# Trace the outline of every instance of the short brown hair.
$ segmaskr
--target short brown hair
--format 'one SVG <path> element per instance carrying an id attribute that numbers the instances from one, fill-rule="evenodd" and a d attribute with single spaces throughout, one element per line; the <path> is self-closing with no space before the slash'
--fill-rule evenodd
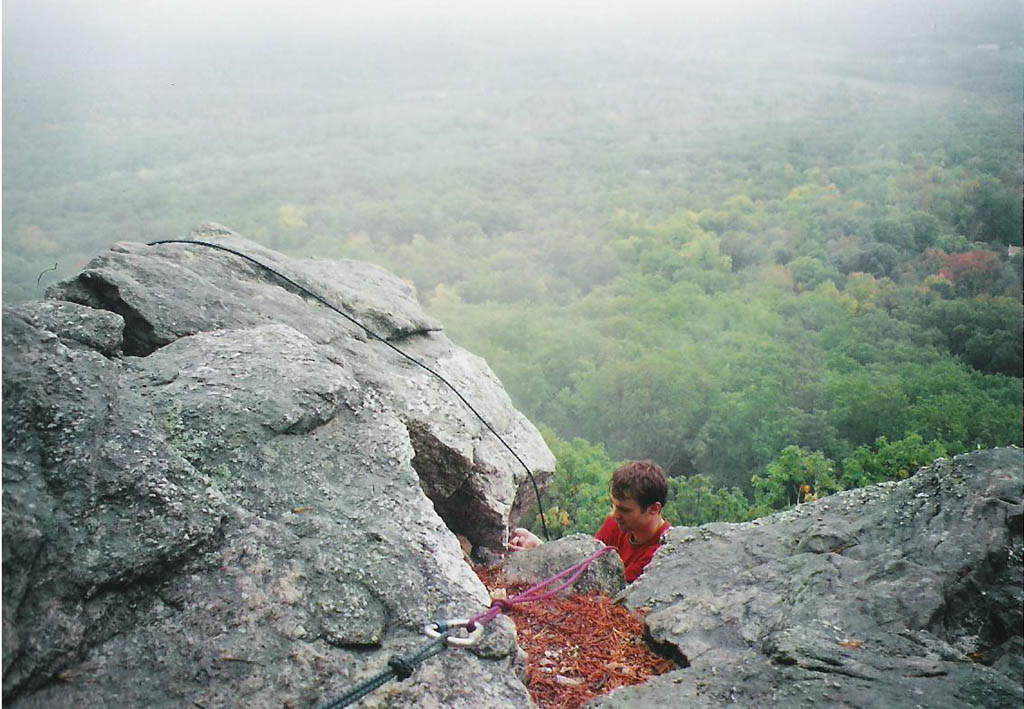
<path id="1" fill-rule="evenodd" d="M 645 510 L 656 502 L 660 502 L 663 507 L 666 502 L 668 489 L 666 477 L 661 467 L 649 460 L 629 462 L 621 466 L 613 473 L 610 484 L 610 492 L 612 496 L 620 500 L 630 498 L 634 500 Z"/>

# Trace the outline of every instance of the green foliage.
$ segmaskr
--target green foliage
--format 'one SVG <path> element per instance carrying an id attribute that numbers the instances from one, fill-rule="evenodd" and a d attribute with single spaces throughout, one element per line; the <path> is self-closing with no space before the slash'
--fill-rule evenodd
<path id="1" fill-rule="evenodd" d="M 609 513 L 608 487 L 612 473 L 617 466 L 608 456 L 602 445 L 595 445 L 579 438 L 569 441 L 560 439 L 548 429 L 542 429 L 543 434 L 557 461 L 556 470 L 542 496 L 548 530 L 552 539 L 575 533 L 595 533 Z M 669 478 L 669 495 L 663 514 L 670 523 L 694 526 L 711 522 L 737 522 L 751 520 L 755 512 L 740 488 L 715 488 L 707 475 Z M 534 512 L 526 521 L 526 525 L 538 535 L 542 528 L 538 513 Z"/>
<path id="2" fill-rule="evenodd" d="M 762 513 L 795 505 L 812 497 L 824 496 L 840 489 L 833 477 L 834 465 L 821 451 L 811 452 L 801 447 L 792 445 L 782 450 L 779 456 L 767 466 L 764 476 L 755 475 L 751 478 L 754 489 L 755 509 Z"/>
<path id="3" fill-rule="evenodd" d="M 1024 309 L 1019 299 L 983 296 L 969 299 L 943 299 L 923 303 L 909 314 L 910 320 L 924 327 L 934 328 L 942 333 L 949 351 L 979 371 L 1020 378 L 1024 373 L 1024 354 L 1022 350 L 1021 324 L 1024 319 Z"/>
<path id="4" fill-rule="evenodd" d="M 838 274 L 836 269 L 824 263 L 820 259 L 807 256 L 801 256 L 791 261 L 788 265 L 798 290 L 811 290 L 829 280 L 838 279 Z"/>
<path id="5" fill-rule="evenodd" d="M 751 520 L 755 515 L 747 498 L 739 487 L 715 488 L 709 476 L 700 474 L 689 477 L 669 478 L 669 496 L 663 515 L 672 525 L 697 526 L 712 522 L 741 522 Z"/>
<path id="6" fill-rule="evenodd" d="M 579 438 L 568 441 L 560 439 L 547 428 L 542 431 L 549 447 L 556 457 L 556 469 L 542 496 L 548 532 L 552 539 L 575 533 L 595 534 L 609 513 L 608 488 L 612 473 L 616 466 L 607 455 L 602 444 L 595 445 Z M 526 526 L 539 535 L 542 529 L 538 510 L 526 522 Z"/>
<path id="7" fill-rule="evenodd" d="M 552 527 L 591 532 L 603 516 L 610 459 L 653 458 L 673 475 L 679 521 L 734 517 L 756 474 L 763 479 L 763 504 L 792 501 L 792 491 L 766 471 L 792 446 L 841 462 L 915 435 L 950 452 L 1021 443 L 1021 261 L 1004 248 L 1020 242 L 1022 136 L 1019 67 L 1005 52 L 975 51 L 986 38 L 893 41 L 913 62 L 831 45 L 824 65 L 820 46 L 783 40 L 734 53 L 695 37 L 682 51 L 674 37 L 612 43 L 599 52 L 580 38 L 560 37 L 557 45 L 449 40 L 460 62 L 438 55 L 436 38 L 404 41 L 398 54 L 382 54 L 373 37 L 337 43 L 303 42 L 294 66 L 246 46 L 193 47 L 182 60 L 122 81 L 83 66 L 76 83 L 29 60 L 41 54 L 4 46 L 13 81 L 4 83 L 3 287 L 5 304 L 38 297 L 52 280 L 70 276 L 115 239 L 143 241 L 180 235 L 211 218 L 294 256 L 372 260 L 416 284 L 421 300 L 457 343 L 486 358 L 520 409 L 552 430 L 566 482 L 551 490 Z M 223 74 L 225 55 L 249 59 L 242 85 Z M 151 79 L 168 71 L 192 78 L 171 88 Z"/>
<path id="8" fill-rule="evenodd" d="M 937 459 L 949 455 L 945 445 L 939 441 L 925 442 L 919 434 L 913 433 L 898 441 L 889 442 L 884 436 L 877 439 L 873 447 L 859 446 L 852 455 L 842 461 L 842 474 L 840 478 L 840 484 L 843 489 L 857 488 L 885 481 L 906 479 L 920 468 Z"/>
<path id="9" fill-rule="evenodd" d="M 874 240 L 879 242 L 888 244 L 899 249 L 909 249 L 915 247 L 915 235 L 913 225 L 906 221 L 889 217 L 874 222 L 871 229 Z"/>
<path id="10" fill-rule="evenodd" d="M 967 236 L 974 239 L 1002 245 L 1021 243 L 1022 206 L 1020 194 L 992 176 L 986 175 L 968 184 L 964 193 L 965 211 L 963 224 Z"/>

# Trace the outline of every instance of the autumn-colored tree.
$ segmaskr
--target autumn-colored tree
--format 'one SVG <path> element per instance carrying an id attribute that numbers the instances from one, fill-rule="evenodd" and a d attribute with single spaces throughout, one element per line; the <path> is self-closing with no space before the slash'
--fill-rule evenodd
<path id="1" fill-rule="evenodd" d="M 856 312 L 860 313 L 869 312 L 876 308 L 880 288 L 878 280 L 873 275 L 859 272 L 849 274 L 846 285 L 845 293 L 856 300 Z"/>
<path id="2" fill-rule="evenodd" d="M 962 253 L 950 254 L 947 258 L 944 266 L 938 274 L 952 282 L 957 286 L 959 294 L 970 297 L 989 292 L 997 282 L 1002 266 L 1000 259 L 994 252 L 986 250 L 973 250 Z"/>

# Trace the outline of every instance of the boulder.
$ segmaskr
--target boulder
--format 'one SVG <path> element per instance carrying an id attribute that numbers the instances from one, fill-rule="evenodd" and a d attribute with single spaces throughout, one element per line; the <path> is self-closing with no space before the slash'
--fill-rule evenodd
<path id="1" fill-rule="evenodd" d="M 542 484 L 554 461 L 538 433 L 514 407 L 485 363 L 456 347 L 417 305 L 411 287 L 369 264 L 296 261 L 209 226 L 196 236 L 255 257 L 287 280 L 225 251 L 190 244 L 116 244 L 70 280 L 51 287 L 46 301 L 3 310 L 3 699 L 13 707 L 146 706 L 310 706 L 333 698 L 386 668 L 389 656 L 414 652 L 427 642 L 421 626 L 434 618 L 466 617 L 489 605 L 488 593 L 467 564 L 453 530 L 481 545 L 499 547 L 528 475 L 449 387 L 392 348 L 392 344 L 448 379 L 516 450 Z M 511 621 L 499 617 L 472 650 L 452 649 L 424 662 L 409 680 L 389 683 L 366 699 L 368 706 L 530 706 L 529 696 L 513 671 L 521 660 Z M 291 284 L 305 285 L 354 317 L 355 325 Z"/>
<path id="2" fill-rule="evenodd" d="M 595 707 L 723 706 L 976 707 L 1019 707 L 1024 702 L 1022 650 L 1024 595 L 1022 524 L 1024 484 L 1024 451 L 1007 447 L 941 459 L 905 480 L 844 492 L 750 523 L 673 528 L 644 575 L 624 592 L 628 607 L 649 609 L 645 625 L 652 645 L 684 666 L 641 686 L 618 690 L 590 704 Z"/>
<path id="3" fill-rule="evenodd" d="M 178 339 L 198 333 L 282 323 L 305 335 L 325 358 L 344 362 L 361 384 L 402 420 L 414 447 L 414 465 L 424 489 L 449 527 L 478 546 L 501 551 L 508 526 L 516 524 L 533 504 L 534 494 L 527 467 L 541 486 L 554 469 L 554 459 L 534 426 L 515 409 L 497 378 L 483 360 L 454 345 L 443 333 L 440 323 L 422 312 L 411 285 L 375 266 L 357 261 L 295 260 L 244 239 L 222 225 L 205 224 L 189 236 L 217 248 L 170 241 L 154 246 L 119 242 L 89 263 L 79 275 L 48 288 L 47 299 L 83 305 L 123 317 L 123 354 L 144 357 Z"/>
<path id="4" fill-rule="evenodd" d="M 533 585 L 550 578 L 580 562 L 605 546 L 602 542 L 587 534 L 574 534 L 541 545 L 535 548 L 508 554 L 501 566 L 502 579 L 509 584 L 523 583 Z M 598 591 L 611 595 L 617 594 L 625 585 L 623 564 L 617 553 L 609 552 L 596 559 L 565 592 L 565 594 Z M 561 582 L 551 584 L 552 589 L 557 587 Z"/>

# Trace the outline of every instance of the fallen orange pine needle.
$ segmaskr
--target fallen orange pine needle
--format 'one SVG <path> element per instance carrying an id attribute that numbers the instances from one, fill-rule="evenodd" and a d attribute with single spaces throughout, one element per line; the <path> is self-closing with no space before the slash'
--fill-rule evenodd
<path id="1" fill-rule="evenodd" d="M 612 603 L 607 594 L 593 592 L 516 605 L 508 614 L 518 628 L 519 644 L 527 653 L 526 685 L 534 702 L 542 709 L 575 709 L 590 699 L 622 686 L 640 684 L 650 677 L 676 668 L 673 662 L 653 654 L 644 642 L 642 615 Z M 476 566 L 475 571 L 489 590 L 506 588 L 508 594 L 513 595 L 527 589 L 527 584 L 507 586 L 501 582 L 499 569 Z"/>

